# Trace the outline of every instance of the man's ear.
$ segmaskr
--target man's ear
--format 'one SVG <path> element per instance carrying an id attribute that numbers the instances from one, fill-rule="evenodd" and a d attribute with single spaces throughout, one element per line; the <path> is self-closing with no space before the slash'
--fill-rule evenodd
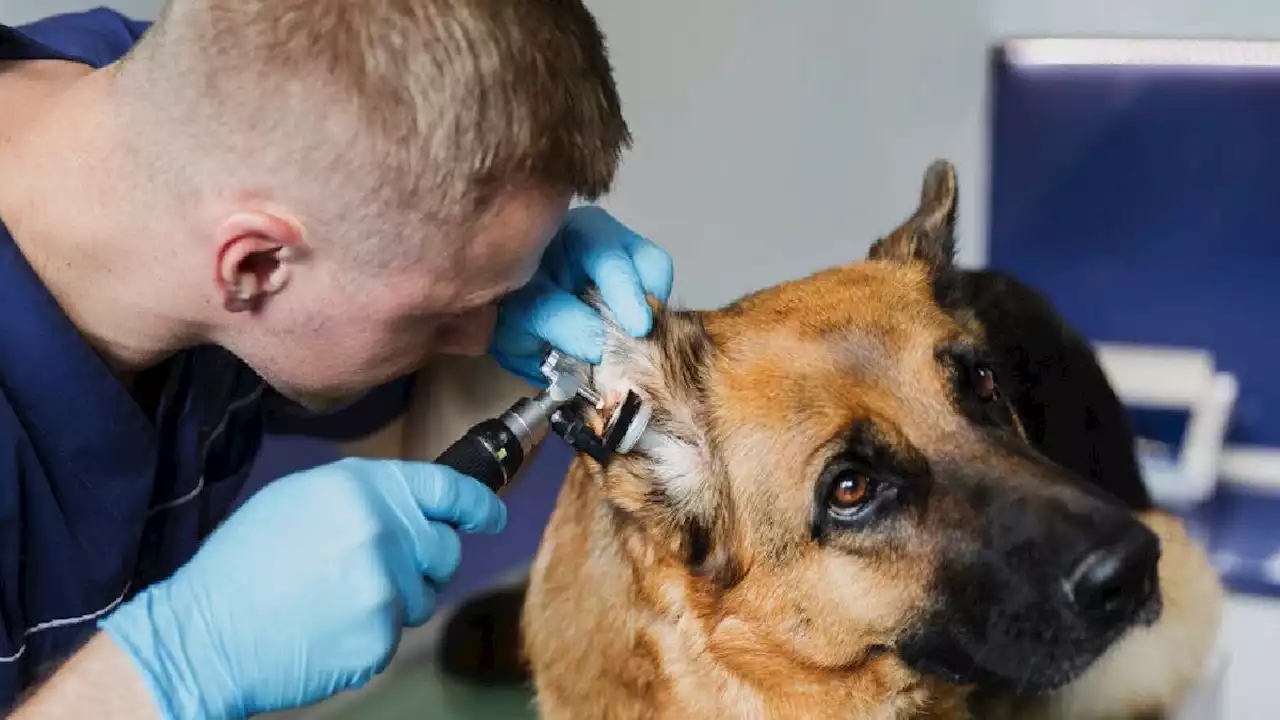
<path id="1" fill-rule="evenodd" d="M 937 160 L 928 167 L 924 175 L 919 205 L 914 214 L 890 234 L 874 244 L 869 253 L 868 259 L 902 264 L 913 262 L 923 262 L 935 277 L 952 268 L 955 251 L 955 226 L 958 204 L 958 184 L 954 167 L 946 160 Z"/>
<path id="2" fill-rule="evenodd" d="M 268 212 L 251 211 L 232 214 L 218 226 L 215 239 L 217 249 L 215 285 L 226 309 L 232 312 L 255 311 L 272 295 L 282 290 L 291 279 L 292 267 L 304 248 L 303 232 L 299 224 L 286 217 Z"/>
<path id="3" fill-rule="evenodd" d="M 636 392 L 652 412 L 644 435 L 632 452 L 616 456 L 600 477 L 610 504 L 645 526 L 653 536 L 659 538 L 696 574 L 722 587 L 735 583 L 741 571 L 733 553 L 731 501 L 726 476 L 715 449 L 708 390 L 716 349 L 699 312 L 671 310 L 650 298 L 654 319 L 652 332 L 640 339 L 616 326 L 598 294 L 591 290 L 583 299 L 607 320 L 602 362 L 593 368 L 591 382 L 605 398 L 617 402 L 630 390 Z"/>

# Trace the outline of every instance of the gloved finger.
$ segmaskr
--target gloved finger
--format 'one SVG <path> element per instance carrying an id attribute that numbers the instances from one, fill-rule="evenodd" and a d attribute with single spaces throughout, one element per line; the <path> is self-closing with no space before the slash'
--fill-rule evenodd
<path id="1" fill-rule="evenodd" d="M 420 615 L 411 616 L 407 616 L 405 623 L 406 627 L 419 627 L 431 619 L 435 612 L 437 600 L 437 593 L 436 586 L 430 582 L 421 582 L 422 593 L 421 596 Z"/>
<path id="2" fill-rule="evenodd" d="M 542 340 L 563 352 L 585 362 L 594 364 L 600 362 L 605 329 L 602 319 L 583 302 L 545 277 L 538 277 L 504 302 L 500 315 L 498 331 L 505 346 L 501 351 L 508 356 L 521 356 L 535 352 L 534 347 L 513 347 Z"/>
<path id="3" fill-rule="evenodd" d="M 499 533 L 506 526 L 507 508 L 494 492 L 477 480 L 445 466 L 432 463 L 401 461 L 397 465 L 420 510 L 428 519 L 447 524 L 464 532 Z"/>
<path id="4" fill-rule="evenodd" d="M 418 571 L 430 553 L 436 551 L 439 547 L 425 548 L 419 547 L 419 533 L 415 532 L 414 547 L 406 548 L 413 555 L 393 564 L 392 575 L 402 602 L 403 624 L 412 627 L 422 624 L 430 617 L 434 602 L 434 590 Z"/>
<path id="5" fill-rule="evenodd" d="M 630 228 L 598 206 L 582 208 L 582 218 L 576 222 L 574 239 L 589 240 L 607 238 L 616 241 L 629 255 L 636 274 L 645 293 L 665 302 L 669 299 L 674 280 L 674 263 L 669 253 L 659 246 Z"/>
<path id="6" fill-rule="evenodd" d="M 357 673 L 348 689 L 358 689 L 364 686 L 376 675 L 380 675 L 388 669 L 392 661 L 398 652 L 402 639 L 402 627 L 394 627 L 384 630 L 389 634 L 382 642 L 383 650 L 379 655 L 376 662 L 373 666 L 361 669 Z"/>
<path id="7" fill-rule="evenodd" d="M 438 585 L 445 585 L 451 580 L 461 561 L 461 542 L 454 529 L 444 523 L 429 520 L 414 528 L 414 538 L 417 560 L 416 567 L 419 572 L 419 586 L 423 577 Z"/>
<path id="8" fill-rule="evenodd" d="M 501 350 L 496 344 L 491 350 L 491 354 L 499 365 L 508 372 L 518 376 L 539 389 L 546 389 L 549 385 L 547 378 L 542 375 L 541 370 L 542 360 L 545 356 L 545 351 L 537 353 L 527 353 L 519 355 L 509 355 Z"/>
<path id="9" fill-rule="evenodd" d="M 651 329 L 652 315 L 645 298 L 646 288 L 631 253 L 631 248 L 648 243 L 600 207 L 589 206 L 576 209 L 565 229 L 564 252 L 576 262 L 599 289 L 603 299 L 620 326 L 634 336 L 645 336 Z"/>
<path id="10" fill-rule="evenodd" d="M 639 276 L 629 255 L 620 247 L 608 247 L 603 245 L 587 252 L 582 259 L 584 268 L 597 287 L 615 322 L 628 333 L 636 337 L 642 337 L 648 334 L 652 327 L 652 313 L 647 303 Z"/>
<path id="11" fill-rule="evenodd" d="M 547 378 L 543 376 L 541 368 L 548 349 L 546 341 L 527 331 L 525 327 L 514 323 L 524 323 L 523 317 L 513 318 L 514 312 L 500 313 L 498 324 L 494 333 L 489 353 L 503 369 L 518 376 L 538 388 L 545 389 L 549 384 Z"/>
<path id="12" fill-rule="evenodd" d="M 492 351 L 498 358 L 500 362 L 508 362 L 518 365 L 514 370 L 522 374 L 526 372 L 537 372 L 537 367 L 528 367 L 529 363 L 545 356 L 547 349 L 546 341 L 530 332 L 526 327 L 503 327 L 501 320 L 499 326 L 501 331 L 496 333 L 492 346 Z"/>
<path id="13" fill-rule="evenodd" d="M 540 263 L 540 270 L 553 282 L 565 291 L 576 294 L 584 288 L 586 276 L 570 251 L 576 249 L 573 213 L 569 218 L 545 252 Z"/>
<path id="14" fill-rule="evenodd" d="M 641 282 L 646 292 L 665 304 L 669 299 L 674 281 L 674 265 L 671 255 L 657 245 L 637 235 L 632 238 L 628 249 Z"/>
<path id="15" fill-rule="evenodd" d="M 416 571 L 418 567 L 418 563 L 412 563 L 404 566 L 404 578 L 396 578 L 401 588 L 401 593 L 403 600 L 403 625 L 407 627 L 417 627 L 425 623 L 433 614 L 435 609 L 436 595 L 435 584 Z"/>
<path id="16" fill-rule="evenodd" d="M 558 292 L 557 288 L 540 273 L 530 284 L 508 298 L 500 305 L 498 317 L 493 336 L 492 351 L 500 360 L 517 361 L 521 364 L 515 369 L 524 374 L 527 359 L 544 357 L 546 352 L 546 341 L 532 332 L 530 326 L 535 320 L 531 306 L 541 294 Z M 535 373 L 538 368 L 531 368 Z"/>
<path id="17" fill-rule="evenodd" d="M 541 339 L 561 352 L 588 363 L 597 364 L 602 360 L 603 347 L 606 329 L 602 318 L 581 300 L 567 292 L 561 291 L 539 298 L 533 311 L 528 329 L 531 334 Z"/>

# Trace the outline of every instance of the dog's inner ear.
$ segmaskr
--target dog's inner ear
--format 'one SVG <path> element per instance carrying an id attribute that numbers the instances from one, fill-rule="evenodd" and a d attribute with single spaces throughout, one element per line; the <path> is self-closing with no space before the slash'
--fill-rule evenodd
<path id="1" fill-rule="evenodd" d="M 604 476 L 606 494 L 613 505 L 646 526 L 653 535 L 667 543 L 695 575 L 705 577 L 722 586 L 732 584 L 739 574 L 729 537 L 732 514 L 726 478 L 713 446 L 711 412 L 707 394 L 716 348 L 699 312 L 669 310 L 651 301 L 655 319 L 651 333 L 642 338 L 634 338 L 611 323 L 607 308 L 592 293 L 587 301 L 605 316 L 607 329 L 602 362 L 593 370 L 593 382 L 604 397 L 619 399 L 630 389 L 636 392 L 652 412 L 644 437 L 629 454 L 615 456 Z"/>
<path id="2" fill-rule="evenodd" d="M 936 278 L 952 267 L 955 251 L 955 226 L 958 203 L 958 186 L 954 167 L 948 161 L 938 160 L 929 166 L 924 175 L 919 204 L 914 214 L 890 234 L 876 242 L 869 251 L 868 259 L 904 264 L 914 262 L 924 263 Z"/>

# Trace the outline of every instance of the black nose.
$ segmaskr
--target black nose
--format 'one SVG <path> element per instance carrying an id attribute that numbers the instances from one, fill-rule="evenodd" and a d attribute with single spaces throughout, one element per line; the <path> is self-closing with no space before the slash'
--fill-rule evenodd
<path id="1" fill-rule="evenodd" d="M 1097 548 L 1086 554 L 1066 576 L 1065 589 L 1069 600 L 1080 614 L 1099 622 L 1117 622 L 1126 620 L 1137 612 L 1152 598 L 1158 587 L 1157 567 L 1160 556 L 1159 538 L 1144 526 L 1136 523 L 1120 540 Z"/>

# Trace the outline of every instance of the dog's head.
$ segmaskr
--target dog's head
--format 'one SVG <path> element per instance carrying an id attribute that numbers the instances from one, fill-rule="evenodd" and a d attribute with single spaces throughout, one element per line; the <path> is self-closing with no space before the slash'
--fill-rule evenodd
<path id="1" fill-rule="evenodd" d="M 653 416 L 641 446 L 597 474 L 616 517 L 633 530 L 653 567 L 675 568 L 660 596 L 696 609 L 707 634 L 707 648 L 725 661 L 765 671 L 781 662 L 822 673 L 844 673 L 888 652 L 918 671 L 952 681 L 1041 693 L 1072 680 L 1134 624 L 1152 622 L 1159 611 L 1158 539 L 1125 508 L 1035 452 L 1002 393 L 979 323 L 963 308 L 949 307 L 957 191 L 954 169 L 941 161 L 928 169 L 918 210 L 872 248 L 868 260 L 769 288 L 712 313 L 658 309 L 654 332 L 642 340 L 612 331 L 591 382 L 608 395 L 634 388 L 652 407 Z"/>

